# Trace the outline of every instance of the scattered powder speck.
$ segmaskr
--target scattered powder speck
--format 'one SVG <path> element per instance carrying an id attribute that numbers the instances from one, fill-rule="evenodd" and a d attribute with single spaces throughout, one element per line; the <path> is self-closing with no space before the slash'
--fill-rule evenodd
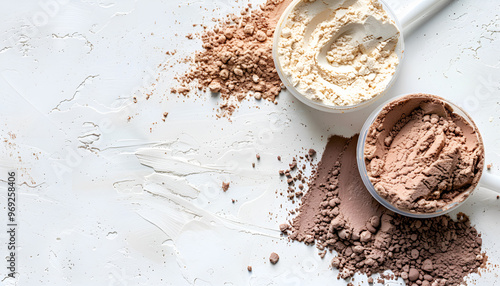
<path id="1" fill-rule="evenodd" d="M 471 273 L 477 273 L 480 267 L 484 265 L 487 258 L 481 251 L 482 241 L 481 236 L 471 224 L 467 216 L 459 213 L 456 221 L 446 215 L 429 219 L 415 219 L 398 215 L 386 209 L 373 199 L 364 186 L 358 171 L 356 157 L 357 136 L 346 138 L 334 136 L 331 137 L 311 179 L 308 190 L 302 199 L 297 215 L 293 218 L 289 231 L 289 238 L 309 244 L 315 244 L 319 251 L 320 256 L 324 257 L 327 251 L 337 251 L 337 256 L 330 261 L 332 266 L 340 271 L 338 278 L 349 279 L 356 273 L 373 274 L 391 270 L 395 275 L 382 277 L 388 279 L 402 278 L 407 285 L 437 286 L 442 285 L 459 285 L 464 282 L 464 277 Z"/>
<path id="2" fill-rule="evenodd" d="M 280 225 L 279 227 L 281 232 L 285 232 L 289 229 L 289 225 L 285 223 L 286 224 L 280 224 Z"/>
<path id="3" fill-rule="evenodd" d="M 222 182 L 222 190 L 225 192 L 229 189 L 230 185 L 230 183 L 228 182 Z"/>

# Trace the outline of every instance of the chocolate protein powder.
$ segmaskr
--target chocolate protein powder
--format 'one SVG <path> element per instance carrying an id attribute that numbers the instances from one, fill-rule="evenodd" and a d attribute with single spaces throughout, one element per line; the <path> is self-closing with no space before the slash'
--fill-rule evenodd
<path id="1" fill-rule="evenodd" d="M 357 167 L 356 154 L 356 147 L 358 136 L 347 138 L 332 136 L 329 141 L 309 185 L 309 188 L 302 200 L 298 215 L 291 221 L 291 227 L 288 231 L 290 239 L 316 245 L 323 258 L 328 250 L 338 253 L 331 263 L 332 267 L 340 269 L 339 278 L 348 279 L 357 272 L 367 274 L 372 282 L 371 275 L 389 270 L 393 272 L 393 276 L 385 275 L 386 279 L 401 277 L 407 285 L 459 285 L 468 274 L 477 272 L 486 259 L 486 255 L 481 253 L 482 237 L 471 224 L 467 216 L 459 213 L 457 221 L 446 215 L 429 219 L 414 219 L 396 214 L 383 207 L 369 194 L 362 181 Z"/>
<path id="2" fill-rule="evenodd" d="M 416 94 L 403 97 L 392 102 L 383 108 L 368 131 L 364 151 L 366 167 L 369 178 L 380 196 L 399 209 L 422 213 L 434 212 L 440 209 L 444 209 L 451 204 L 464 201 L 478 184 L 484 164 L 484 149 L 476 127 L 470 124 L 461 116 L 453 112 L 452 108 L 439 97 L 422 94 Z"/>
<path id="3" fill-rule="evenodd" d="M 177 77 L 180 86 L 173 88 L 172 92 L 187 95 L 193 88 L 205 91 L 208 90 L 215 94 L 220 94 L 221 100 L 219 114 L 223 116 L 231 115 L 237 107 L 239 102 L 252 95 L 256 100 L 264 99 L 275 102 L 277 97 L 283 86 L 275 68 L 272 53 L 272 39 L 277 21 L 291 0 L 269 0 L 259 8 L 251 10 L 247 8 L 242 11 L 240 15 L 231 14 L 224 19 L 220 19 L 217 26 L 202 33 L 203 49 L 195 54 L 192 68 L 182 76 Z"/>

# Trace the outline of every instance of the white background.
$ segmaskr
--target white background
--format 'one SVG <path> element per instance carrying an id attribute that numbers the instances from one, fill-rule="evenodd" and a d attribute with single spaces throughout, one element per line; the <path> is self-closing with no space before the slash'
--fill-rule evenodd
<path id="1" fill-rule="evenodd" d="M 29 1 L 0 2 L 0 130 L 1 166 L 0 223 L 6 225 L 6 174 L 9 169 L 18 169 L 19 197 L 18 278 L 1 280 L 0 285 L 306 285 L 345 285 L 345 281 L 336 281 L 337 271 L 329 269 L 330 254 L 322 261 L 314 248 L 291 242 L 279 235 L 278 225 L 287 219 L 287 209 L 294 208 L 286 198 L 274 193 L 287 187 L 276 174 L 297 154 L 312 147 L 321 152 L 329 135 L 338 134 L 349 136 L 359 131 L 364 120 L 375 106 L 350 114 L 328 114 L 315 111 L 294 100 L 288 92 L 282 92 L 277 105 L 262 101 L 246 100 L 230 121 L 215 118 L 218 100 L 209 95 L 185 97 L 169 94 L 174 75 L 186 69 L 178 60 L 201 48 L 200 40 L 186 40 L 186 34 L 202 30 L 197 24 L 213 25 L 212 18 L 238 11 L 248 3 L 225 0 L 211 1 L 51 0 Z M 425 92 L 446 97 L 469 111 L 482 133 L 487 152 L 486 163 L 493 163 L 492 173 L 499 174 L 500 158 L 500 52 L 499 1 L 456 0 L 406 38 L 405 60 L 398 80 L 392 89 L 380 102 L 402 93 Z M 500 201 L 493 192 L 480 188 L 460 210 L 471 216 L 472 222 L 483 235 L 484 247 L 490 262 L 487 270 L 468 278 L 472 285 L 500 285 L 497 275 L 500 258 L 497 242 L 500 232 Z M 388 2 L 399 14 L 411 1 L 393 0 Z M 7 255 L 6 232 L 0 231 L 0 257 Z M 281 255 L 278 265 L 270 265 L 268 258 L 273 251 Z M 226 194 L 220 189 L 223 181 L 232 182 Z M 170 113 L 165 122 L 161 121 L 163 112 Z M 2 277 L 6 276 L 6 267 L 0 267 Z M 357 278 L 355 282 L 363 284 L 366 278 Z M 253 272 L 246 271 L 247 265 L 253 266 Z M 258 152 L 262 158 L 258 163 L 255 156 Z M 165 53 L 176 50 L 174 57 Z"/>

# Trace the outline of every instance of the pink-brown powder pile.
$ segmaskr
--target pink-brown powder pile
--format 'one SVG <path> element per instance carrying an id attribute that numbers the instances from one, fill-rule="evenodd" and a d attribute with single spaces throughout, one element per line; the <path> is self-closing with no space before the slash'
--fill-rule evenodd
<path id="1" fill-rule="evenodd" d="M 187 95 L 191 90 L 193 86 L 202 91 L 209 90 L 214 93 L 220 93 L 221 100 L 219 114 L 223 116 L 232 114 L 237 107 L 239 102 L 251 95 L 258 100 L 262 98 L 276 103 L 276 98 L 283 87 L 275 68 L 272 55 L 272 38 L 277 20 L 291 0 L 269 0 L 258 9 L 251 10 L 247 8 L 238 15 L 228 15 L 226 19 L 221 19 L 215 28 L 205 31 L 200 35 L 203 42 L 203 50 L 195 54 L 192 68 L 185 74 L 176 78 L 180 83 L 179 87 L 173 88 L 172 92 Z"/>
<path id="2" fill-rule="evenodd" d="M 340 270 L 339 278 L 350 278 L 357 272 L 364 273 L 370 276 L 390 269 L 395 275 L 391 278 L 402 277 L 407 285 L 459 285 L 468 274 L 477 272 L 486 259 L 485 255 L 481 253 L 482 238 L 466 216 L 460 213 L 456 222 L 447 215 L 435 218 L 422 220 L 405 217 L 391 212 L 374 200 L 364 186 L 357 168 L 356 157 L 357 136 L 349 139 L 334 135 L 329 141 L 307 191 L 302 200 L 298 215 L 292 220 L 290 229 L 282 228 L 291 234 L 289 238 L 309 244 L 315 244 L 320 251 L 320 255 L 324 257 L 327 251 L 336 251 L 339 255 L 333 259 L 331 265 Z"/>

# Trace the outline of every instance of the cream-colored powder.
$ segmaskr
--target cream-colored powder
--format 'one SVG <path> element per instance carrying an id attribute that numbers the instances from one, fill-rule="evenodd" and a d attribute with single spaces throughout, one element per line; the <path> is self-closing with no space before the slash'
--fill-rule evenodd
<path id="1" fill-rule="evenodd" d="M 309 1 L 303 0 L 296 5 L 285 20 L 278 42 L 278 51 L 279 62 L 284 73 L 292 85 L 309 99 L 331 106 L 339 106 L 354 105 L 370 99 L 382 92 L 386 87 L 394 74 L 399 61 L 396 51 L 400 33 L 394 22 L 377 0 Z"/>

